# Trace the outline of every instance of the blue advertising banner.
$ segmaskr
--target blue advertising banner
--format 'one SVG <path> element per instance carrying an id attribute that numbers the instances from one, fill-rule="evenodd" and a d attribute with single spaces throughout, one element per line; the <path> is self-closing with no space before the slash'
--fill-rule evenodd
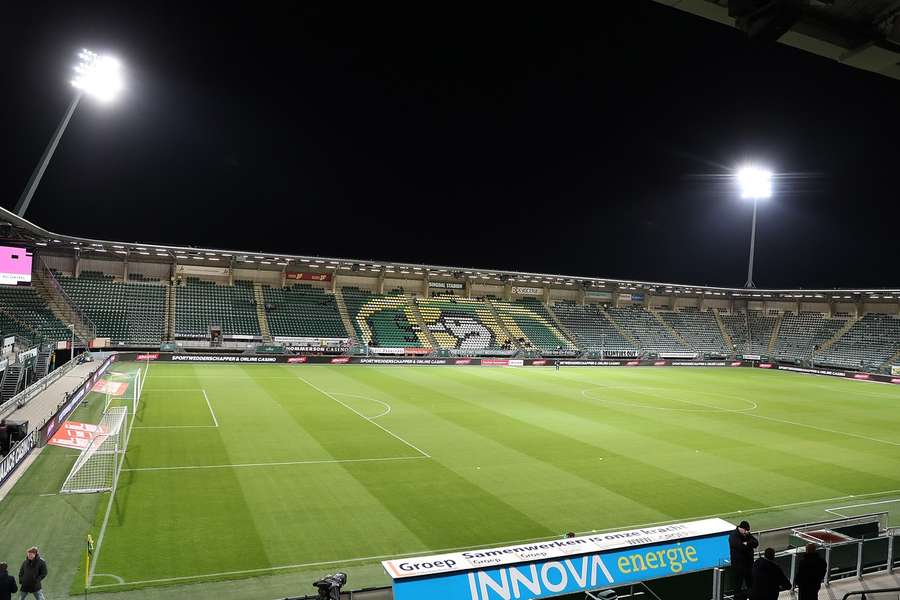
<path id="1" fill-rule="evenodd" d="M 395 600 L 529 600 L 613 587 L 724 566 L 729 560 L 728 533 L 734 527 L 723 520 L 716 519 L 669 526 L 603 534 L 512 547 L 488 549 L 435 556 L 385 561 L 384 566 L 394 580 L 393 591 Z"/>

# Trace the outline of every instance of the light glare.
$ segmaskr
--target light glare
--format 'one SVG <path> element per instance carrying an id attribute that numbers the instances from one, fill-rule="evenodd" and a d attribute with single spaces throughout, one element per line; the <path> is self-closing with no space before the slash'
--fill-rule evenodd
<path id="1" fill-rule="evenodd" d="M 115 99 L 124 87 L 121 70 L 121 66 L 118 60 L 109 56 L 102 56 L 87 50 L 82 50 L 78 55 L 81 62 L 74 67 L 77 76 L 70 83 L 76 88 L 96 98 L 102 102 L 110 102 Z"/>
<path id="2" fill-rule="evenodd" d="M 737 180 L 741 190 L 741 197 L 745 199 L 766 199 L 771 197 L 772 193 L 772 179 L 773 175 L 771 171 L 761 168 L 753 166 L 747 166 L 740 169 L 737 174 Z"/>

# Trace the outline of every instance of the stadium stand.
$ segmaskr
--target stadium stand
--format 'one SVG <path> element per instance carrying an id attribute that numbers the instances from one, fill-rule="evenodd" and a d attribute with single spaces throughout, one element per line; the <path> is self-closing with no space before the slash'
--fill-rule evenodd
<path id="1" fill-rule="evenodd" d="M 817 349 L 825 342 L 833 337 L 846 322 L 846 319 L 827 319 L 824 314 L 812 312 L 800 312 L 799 314 L 793 313 L 788 313 L 783 316 L 778 337 L 774 350 L 774 354 L 777 359 L 794 361 L 809 360 Z"/>
<path id="2" fill-rule="evenodd" d="M 852 325 L 847 332 L 815 358 L 815 362 L 846 368 L 859 368 L 863 367 L 876 369 L 891 358 L 900 347 L 900 319 L 892 315 L 876 313 L 868 313 Z"/>
<path id="3" fill-rule="evenodd" d="M 177 288 L 176 299 L 175 332 L 176 337 L 207 337 L 210 325 L 221 325 L 223 336 L 260 337 L 260 328 L 256 314 L 251 282 L 236 280 L 233 286 L 222 285 L 189 277 L 184 285 Z"/>
<path id="4" fill-rule="evenodd" d="M 115 343 L 144 344 L 160 344 L 165 334 L 165 308 L 166 288 L 157 280 L 145 279 L 140 276 L 134 277 L 141 282 L 124 282 L 115 280 L 113 276 L 91 271 L 83 271 L 78 278 L 67 277 L 57 273 L 56 278 L 72 301 L 84 311 L 96 326 L 96 336 L 109 338 Z"/>
<path id="5" fill-rule="evenodd" d="M 502 323 L 524 349 L 535 349 L 545 352 L 551 352 L 560 349 L 571 353 L 578 349 L 558 328 L 542 303 L 535 298 L 521 298 L 513 302 L 491 301 L 496 309 Z"/>
<path id="6" fill-rule="evenodd" d="M 748 319 L 750 330 L 750 338 L 749 353 L 763 355 L 768 353 L 769 344 L 777 321 L 777 316 L 764 314 L 760 311 L 752 310 L 748 312 Z"/>
<path id="7" fill-rule="evenodd" d="M 441 350 L 459 350 L 475 352 L 491 350 L 511 350 L 512 342 L 487 304 L 479 300 L 459 298 L 448 296 L 438 296 L 431 298 L 416 298 L 416 304 L 427 327 Z"/>
<path id="8" fill-rule="evenodd" d="M 46 341 L 65 340 L 69 335 L 69 329 L 56 317 L 36 290 L 29 286 L 0 286 L 0 306 L 6 314 L 5 324 L 0 324 L 5 329 L 9 327 L 9 333 L 18 333 L 37 341 L 33 338 L 40 338 Z"/>
<path id="9" fill-rule="evenodd" d="M 377 294 L 354 287 L 343 287 L 341 291 L 352 323 L 360 340 L 373 347 L 394 348 L 430 348 L 427 337 L 415 323 L 415 318 L 412 312 L 409 298 L 400 294 Z"/>
<path id="10" fill-rule="evenodd" d="M 283 288 L 263 287 L 266 315 L 272 336 L 345 338 L 347 334 L 341 318 L 335 298 L 332 294 L 326 293 L 324 289 L 308 284 L 296 284 Z"/>
<path id="11" fill-rule="evenodd" d="M 619 333 L 596 304 L 579 305 L 571 301 L 562 301 L 556 303 L 553 307 L 554 312 L 566 328 L 575 336 L 578 343 L 583 350 L 594 353 L 599 352 L 613 354 L 622 353 L 630 355 L 639 349 Z"/>
<path id="12" fill-rule="evenodd" d="M 610 307 L 606 311 L 615 322 L 638 342 L 643 350 L 651 352 L 686 352 L 691 351 L 648 311 L 644 307 L 637 305 L 632 305 L 624 307 Z"/>
<path id="13" fill-rule="evenodd" d="M 678 311 L 657 311 L 660 317 L 684 338 L 692 350 L 703 353 L 728 354 L 730 351 L 716 323 L 714 314 L 710 311 L 701 311 L 695 307 L 686 307 Z"/>

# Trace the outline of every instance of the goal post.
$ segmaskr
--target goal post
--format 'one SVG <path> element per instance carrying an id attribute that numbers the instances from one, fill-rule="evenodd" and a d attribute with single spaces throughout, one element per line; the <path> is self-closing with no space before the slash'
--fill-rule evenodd
<path id="1" fill-rule="evenodd" d="M 92 493 L 109 491 L 114 493 L 127 450 L 131 432 L 140 402 L 144 378 L 142 369 L 138 368 L 131 376 L 127 391 L 123 396 L 113 397 L 107 393 L 104 406 L 104 412 L 99 425 L 100 429 L 90 443 L 79 455 L 62 486 L 60 493 Z"/>
<path id="2" fill-rule="evenodd" d="M 99 425 L 100 429 L 88 445 L 82 450 L 60 489 L 60 493 L 91 493 L 111 491 L 116 484 L 121 463 L 120 458 L 126 449 L 128 408 L 121 406 L 111 406 L 103 416 Z"/>

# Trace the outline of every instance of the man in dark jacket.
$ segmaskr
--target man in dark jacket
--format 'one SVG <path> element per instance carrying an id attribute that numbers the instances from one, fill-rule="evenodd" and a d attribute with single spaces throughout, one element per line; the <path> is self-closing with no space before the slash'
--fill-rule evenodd
<path id="1" fill-rule="evenodd" d="M 827 570 L 827 563 L 817 552 L 816 544 L 807 544 L 805 554 L 799 559 L 795 582 L 798 588 L 799 594 L 799 600 L 817 600 L 819 591 L 824 580 Z"/>
<path id="2" fill-rule="evenodd" d="M 735 600 L 745 600 L 747 596 L 747 590 L 750 590 L 754 556 L 754 551 L 759 545 L 758 541 L 750 532 L 750 524 L 746 521 L 742 521 L 735 530 L 730 533 L 729 538 L 730 556 L 732 579 L 732 584 Z"/>
<path id="3" fill-rule="evenodd" d="M 23 562 L 19 572 L 19 583 L 21 590 L 20 600 L 24 600 L 27 596 L 31 592 L 37 600 L 45 600 L 42 590 L 42 581 L 47 575 L 47 567 L 45 562 L 39 555 L 37 547 L 30 547 L 26 553 L 26 560 Z"/>
<path id="4" fill-rule="evenodd" d="M 9 566 L 4 562 L 0 562 L 0 600 L 11 600 L 12 594 L 19 590 L 14 577 L 9 575 L 7 570 Z"/>
<path id="5" fill-rule="evenodd" d="M 766 548 L 763 556 L 754 563 L 752 571 L 751 600 L 777 600 L 779 595 L 780 591 L 791 589 L 792 585 L 779 566 L 775 561 L 775 551 L 771 548 Z"/>

